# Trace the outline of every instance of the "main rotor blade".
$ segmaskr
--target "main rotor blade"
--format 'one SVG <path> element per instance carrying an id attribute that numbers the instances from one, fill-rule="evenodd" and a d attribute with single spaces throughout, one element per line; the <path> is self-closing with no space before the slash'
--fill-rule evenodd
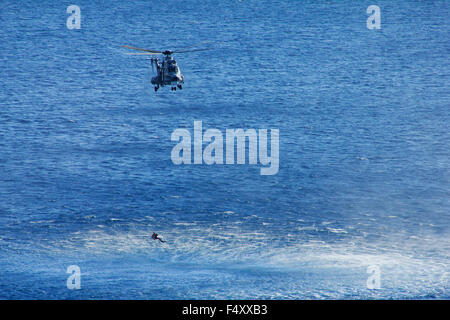
<path id="1" fill-rule="evenodd" d="M 125 45 L 120 46 L 126 48 L 130 49 L 142 51 L 155 53 L 159 53 L 159 54 L 163 52 L 161 51 L 159 51 L 146 49 L 133 47 Z"/>
<path id="2" fill-rule="evenodd" d="M 161 53 L 126 53 L 124 54 L 131 55 L 158 55 Z"/>
<path id="3" fill-rule="evenodd" d="M 182 50 L 172 51 L 172 53 L 186 53 L 191 52 L 204 51 L 215 50 L 212 48 L 208 48 L 210 49 L 202 49 L 186 50 Z"/>

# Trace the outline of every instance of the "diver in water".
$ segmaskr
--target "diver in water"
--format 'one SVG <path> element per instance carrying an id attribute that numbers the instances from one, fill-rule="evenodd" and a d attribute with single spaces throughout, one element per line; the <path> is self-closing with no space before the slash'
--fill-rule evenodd
<path id="1" fill-rule="evenodd" d="M 160 240 L 158 241 L 165 243 L 163 242 L 167 242 L 163 240 L 164 239 L 159 238 L 157 233 L 153 233 L 152 238 L 152 239 L 156 240 Z"/>

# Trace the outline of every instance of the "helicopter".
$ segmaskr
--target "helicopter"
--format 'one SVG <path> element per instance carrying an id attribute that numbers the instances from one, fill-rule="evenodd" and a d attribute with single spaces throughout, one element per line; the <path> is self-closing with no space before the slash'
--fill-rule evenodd
<path id="1" fill-rule="evenodd" d="M 126 45 L 122 45 L 121 47 L 139 51 L 144 51 L 139 53 L 128 53 L 126 54 L 145 55 L 162 55 L 162 59 L 156 58 L 150 58 L 153 72 L 156 65 L 156 76 L 151 78 L 151 82 L 154 86 L 155 93 L 160 87 L 169 86 L 170 84 L 172 92 L 178 90 L 176 89 L 182 90 L 184 82 L 184 77 L 181 73 L 176 61 L 172 56 L 174 53 L 182 53 L 211 50 L 212 49 L 201 49 L 185 50 L 197 46 L 197 45 L 186 47 L 176 50 L 164 50 L 164 51 L 139 48 Z"/>

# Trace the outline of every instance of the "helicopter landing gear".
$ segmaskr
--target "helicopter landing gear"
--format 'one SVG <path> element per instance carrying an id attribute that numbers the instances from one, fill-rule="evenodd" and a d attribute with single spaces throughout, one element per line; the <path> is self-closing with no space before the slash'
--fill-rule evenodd
<path id="1" fill-rule="evenodd" d="M 176 86 L 181 90 L 182 90 L 182 86 L 183 85 L 179 84 Z"/>
<path id="2" fill-rule="evenodd" d="M 159 86 L 155 86 L 154 89 L 155 93 L 159 88 Z"/>
<path id="3" fill-rule="evenodd" d="M 175 87 L 171 87 L 172 92 L 173 91 L 176 91 L 177 88 Z"/>

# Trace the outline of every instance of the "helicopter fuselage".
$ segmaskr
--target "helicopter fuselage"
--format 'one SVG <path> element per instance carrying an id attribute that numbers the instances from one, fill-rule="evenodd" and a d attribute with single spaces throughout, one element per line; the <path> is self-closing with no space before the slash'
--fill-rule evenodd
<path id="1" fill-rule="evenodd" d="M 184 78 L 180 71 L 180 70 L 174 58 L 169 55 L 165 55 L 161 62 L 157 59 L 153 59 L 152 62 L 156 65 L 157 75 L 151 78 L 151 82 L 155 87 L 156 91 L 160 86 L 172 85 L 170 86 L 177 86 L 180 88 L 181 84 L 184 83 Z"/>

